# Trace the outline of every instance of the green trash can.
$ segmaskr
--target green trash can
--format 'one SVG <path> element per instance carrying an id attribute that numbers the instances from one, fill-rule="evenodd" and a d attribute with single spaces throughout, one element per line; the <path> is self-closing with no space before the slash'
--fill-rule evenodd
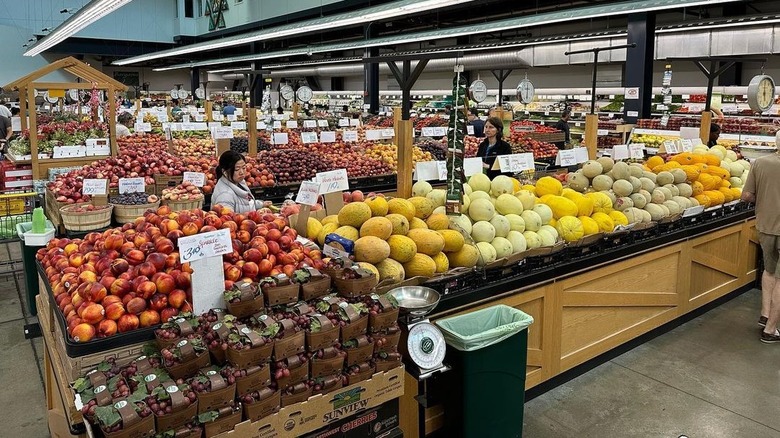
<path id="1" fill-rule="evenodd" d="M 55 228 L 52 222 L 46 219 L 46 232 L 42 234 L 36 234 L 31 232 L 32 228 L 32 222 L 28 222 L 20 223 L 16 225 L 18 235 L 22 243 L 22 258 L 25 276 L 25 287 L 28 300 L 28 308 L 31 316 L 37 316 L 37 307 L 35 299 L 39 292 L 38 273 L 36 265 L 36 254 L 39 249 L 45 247 L 50 240 L 54 237 L 55 232 Z"/>
<path id="2" fill-rule="evenodd" d="M 441 328 L 448 347 L 446 361 L 452 368 L 446 388 L 445 407 L 445 423 L 449 432 L 445 436 L 512 438 L 522 436 L 525 384 L 526 377 L 528 326 L 533 322 L 533 318 L 521 311 L 505 305 L 498 305 L 470 313 L 437 321 L 437 325 Z"/>

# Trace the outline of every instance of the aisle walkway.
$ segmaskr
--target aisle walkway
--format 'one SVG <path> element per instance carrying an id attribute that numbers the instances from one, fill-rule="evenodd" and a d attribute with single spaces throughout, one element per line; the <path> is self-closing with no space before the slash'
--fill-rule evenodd
<path id="1" fill-rule="evenodd" d="M 682 435 L 692 438 L 780 438 L 780 344 L 767 345 L 759 341 L 758 313 L 760 308 L 760 291 L 751 290 L 715 309 L 604 364 L 581 376 L 526 403 L 524 436 L 529 438 L 608 437 L 676 438 Z"/>

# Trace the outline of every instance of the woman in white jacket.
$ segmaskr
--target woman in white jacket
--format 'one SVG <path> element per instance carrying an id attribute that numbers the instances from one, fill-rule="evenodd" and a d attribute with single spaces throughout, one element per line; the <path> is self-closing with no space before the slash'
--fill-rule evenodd
<path id="1" fill-rule="evenodd" d="M 246 162 L 243 156 L 239 153 L 231 150 L 225 152 L 220 156 L 219 163 L 215 171 L 216 178 L 218 180 L 213 192 L 211 202 L 212 205 L 221 205 L 229 208 L 238 213 L 245 213 L 256 209 L 256 204 L 255 199 L 245 182 Z"/>

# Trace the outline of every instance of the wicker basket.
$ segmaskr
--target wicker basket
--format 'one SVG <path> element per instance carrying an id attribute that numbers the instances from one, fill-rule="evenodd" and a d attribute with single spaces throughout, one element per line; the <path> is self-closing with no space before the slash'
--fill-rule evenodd
<path id="1" fill-rule="evenodd" d="M 204 202 L 204 198 L 200 198 L 202 199 L 196 200 L 177 201 L 169 200 L 163 200 L 161 205 L 167 205 L 173 212 L 185 210 L 202 209 Z"/>
<path id="2" fill-rule="evenodd" d="M 149 209 L 155 210 L 160 206 L 160 201 L 152 203 L 133 205 L 114 204 L 114 218 L 116 222 L 121 224 L 132 223 L 139 217 L 143 217 L 145 212 Z"/>
<path id="3" fill-rule="evenodd" d="M 64 227 L 68 230 L 73 231 L 90 231 L 108 227 L 111 223 L 111 219 L 114 206 L 110 204 L 105 208 L 96 211 L 74 212 L 69 211 L 79 207 L 83 207 L 90 204 L 76 204 L 62 207 L 60 211 Z"/>

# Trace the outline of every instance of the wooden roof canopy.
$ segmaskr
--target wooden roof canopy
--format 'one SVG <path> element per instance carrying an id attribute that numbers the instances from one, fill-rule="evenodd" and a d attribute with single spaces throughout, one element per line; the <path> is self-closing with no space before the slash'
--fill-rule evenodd
<path id="1" fill-rule="evenodd" d="M 101 72 L 92 67 L 87 64 L 72 57 L 66 57 L 52 63 L 26 75 L 2 87 L 4 89 L 17 91 L 26 88 L 35 81 L 51 73 L 62 69 L 78 78 L 91 83 L 98 83 L 98 88 L 107 89 L 112 89 L 116 91 L 127 91 L 128 87 L 120 82 Z"/>

